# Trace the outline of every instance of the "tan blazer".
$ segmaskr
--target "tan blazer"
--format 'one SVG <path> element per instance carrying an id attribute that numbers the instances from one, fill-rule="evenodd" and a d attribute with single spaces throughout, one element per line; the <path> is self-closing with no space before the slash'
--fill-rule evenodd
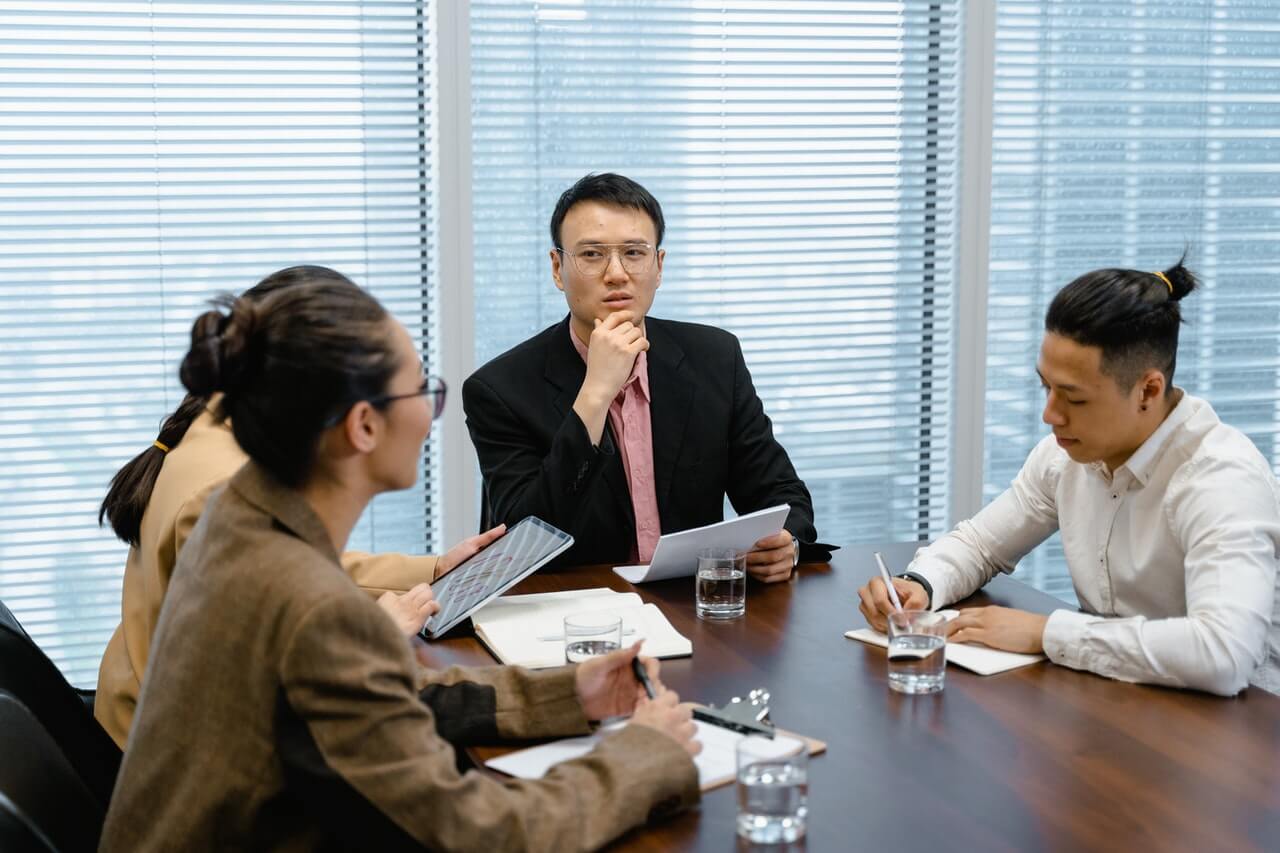
<path id="1" fill-rule="evenodd" d="M 155 627 L 179 551 L 202 513 L 210 494 L 246 463 L 247 457 L 235 441 L 228 422 L 217 422 L 212 413 L 221 397 L 212 398 L 209 408 L 194 421 L 182 441 L 167 454 L 141 524 L 139 546 L 129 549 L 123 580 L 122 619 L 107 646 L 101 661 L 94 716 L 122 749 L 126 744 Z M 360 586 L 376 597 L 387 590 L 401 592 L 420 582 L 434 579 L 437 557 L 349 552 L 343 556 L 343 565 Z"/>
<path id="2" fill-rule="evenodd" d="M 557 766 L 541 780 L 499 780 L 478 771 L 458 773 L 454 748 L 439 732 L 452 729 L 457 739 L 527 738 L 586 732 L 570 666 L 536 673 L 507 667 L 450 670 L 420 694 L 414 685 L 418 670 L 407 640 L 343 571 L 323 525 L 302 498 L 249 463 L 210 502 L 178 560 L 157 630 L 131 739 L 110 806 L 101 851 L 354 850 L 570 851 L 596 849 L 644 820 L 698 801 L 697 769 L 677 742 L 652 728 L 631 725 L 605 739 L 590 755 Z"/>

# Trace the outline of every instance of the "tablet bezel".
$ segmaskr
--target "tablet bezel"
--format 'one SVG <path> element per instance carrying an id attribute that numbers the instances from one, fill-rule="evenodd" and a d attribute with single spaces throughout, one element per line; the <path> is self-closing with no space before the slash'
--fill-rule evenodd
<path id="1" fill-rule="evenodd" d="M 477 610 L 557 557 L 574 544 L 573 536 L 534 516 L 528 516 L 509 528 L 502 536 L 495 540 L 446 574 L 440 581 L 453 577 L 460 572 L 465 574 L 468 565 L 526 525 L 538 527 L 563 539 L 552 551 L 525 569 L 520 570 L 493 592 L 480 599 L 448 624 L 440 629 L 434 627 L 430 618 L 420 631 L 419 636 L 426 640 L 438 639 L 468 618 Z"/>

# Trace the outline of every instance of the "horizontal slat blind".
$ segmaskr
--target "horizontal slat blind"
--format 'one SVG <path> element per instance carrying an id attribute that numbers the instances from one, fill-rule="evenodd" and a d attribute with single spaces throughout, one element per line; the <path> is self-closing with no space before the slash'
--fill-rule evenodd
<path id="1" fill-rule="evenodd" d="M 119 619 L 124 547 L 96 525 L 96 509 L 115 470 L 151 442 L 160 421 L 182 397 L 175 370 L 187 346 L 191 321 L 215 292 L 243 290 L 274 269 L 298 263 L 330 265 L 366 285 L 421 339 L 432 337 L 428 207 L 431 195 L 431 20 L 416 1 L 352 2 L 0 2 L 0 364 L 0 597 L 77 684 L 93 685 L 102 648 Z M 424 551 L 431 543 L 437 500 L 430 476 L 416 491 L 378 498 L 352 542 L 354 547 Z"/>
<path id="2" fill-rule="evenodd" d="M 1274 141 L 1280 115 L 1280 6 L 1264 0 L 1128 0 L 1124 2 L 1002 3 L 998 5 L 984 491 L 988 500 L 1008 485 L 1036 440 L 1048 431 L 1040 421 L 1042 401 L 1034 371 L 1045 310 L 1055 291 L 1082 272 L 1101 267 L 1164 269 L 1189 246 L 1188 265 L 1202 275 L 1206 287 L 1185 302 L 1176 384 L 1209 399 L 1224 420 L 1246 431 L 1273 464 L 1279 463 L 1277 408 L 1280 361 L 1280 245 L 1274 237 L 1280 214 L 1280 180 Z M 1048 591 L 1071 594 L 1057 537 L 1027 560 L 1031 578 Z"/>
<path id="3" fill-rule="evenodd" d="M 661 202 L 668 221 L 667 260 L 653 315 L 719 325 L 738 335 L 775 430 L 813 493 L 820 536 L 843 543 L 934 534 L 946 521 L 951 305 L 957 152 L 959 4 L 955 2 L 650 2 L 473 0 L 471 4 L 477 364 L 491 358 L 564 316 L 567 306 L 550 278 L 548 221 L 558 195 L 585 172 L 618 171 L 643 183 Z"/>

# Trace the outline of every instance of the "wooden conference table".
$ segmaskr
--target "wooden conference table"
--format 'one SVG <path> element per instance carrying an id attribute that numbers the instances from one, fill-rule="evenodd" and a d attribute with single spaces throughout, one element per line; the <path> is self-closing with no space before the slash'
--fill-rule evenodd
<path id="1" fill-rule="evenodd" d="M 804 565 L 787 584 L 749 584 L 746 618 L 721 624 L 699 621 L 694 614 L 692 577 L 634 587 L 604 568 L 572 568 L 537 573 L 514 589 L 523 593 L 607 586 L 657 602 L 674 626 L 693 641 L 693 657 L 662 662 L 662 679 L 685 699 L 720 704 L 757 686 L 772 692 L 772 717 L 779 726 L 827 741 L 828 752 L 810 760 L 808 851 L 874 850 L 1001 851 L 1111 849 L 1148 850 L 1280 850 L 1280 698 L 1251 687 L 1235 699 L 1122 683 L 1044 663 L 984 678 L 949 665 L 945 691 L 929 696 L 904 696 L 888 691 L 884 651 L 843 637 L 843 631 L 866 625 L 855 605 L 857 588 L 875 573 L 871 548 L 844 548 L 829 565 Z M 736 801 L 733 785 L 707 793 L 699 809 L 625 835 L 610 850 L 733 850 Z M 1010 578 L 999 578 L 965 604 L 995 603 L 1048 613 L 1062 603 Z M 433 665 L 494 663 L 468 626 L 431 645 L 426 653 Z M 893 567 L 905 567 L 915 545 L 878 546 Z M 485 758 L 503 750 L 479 749 L 472 757 Z"/>

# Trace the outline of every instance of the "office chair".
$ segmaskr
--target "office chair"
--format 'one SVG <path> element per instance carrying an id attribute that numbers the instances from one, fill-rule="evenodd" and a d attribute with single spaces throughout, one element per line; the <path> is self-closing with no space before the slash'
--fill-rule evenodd
<path id="1" fill-rule="evenodd" d="M 85 785 L 51 736 L 26 706 L 7 692 L 0 690 L 0 798 L 0 851 L 25 850 L 60 853 L 96 851 L 104 823 L 106 804 L 98 800 Z"/>
<path id="2" fill-rule="evenodd" d="M 0 601 L 0 690 L 6 691 L 27 707 L 48 733 L 85 785 L 103 807 L 108 803 L 120 765 L 121 751 L 93 717 L 80 693 L 69 684 L 58 669 L 29 636 L 9 609 Z"/>

